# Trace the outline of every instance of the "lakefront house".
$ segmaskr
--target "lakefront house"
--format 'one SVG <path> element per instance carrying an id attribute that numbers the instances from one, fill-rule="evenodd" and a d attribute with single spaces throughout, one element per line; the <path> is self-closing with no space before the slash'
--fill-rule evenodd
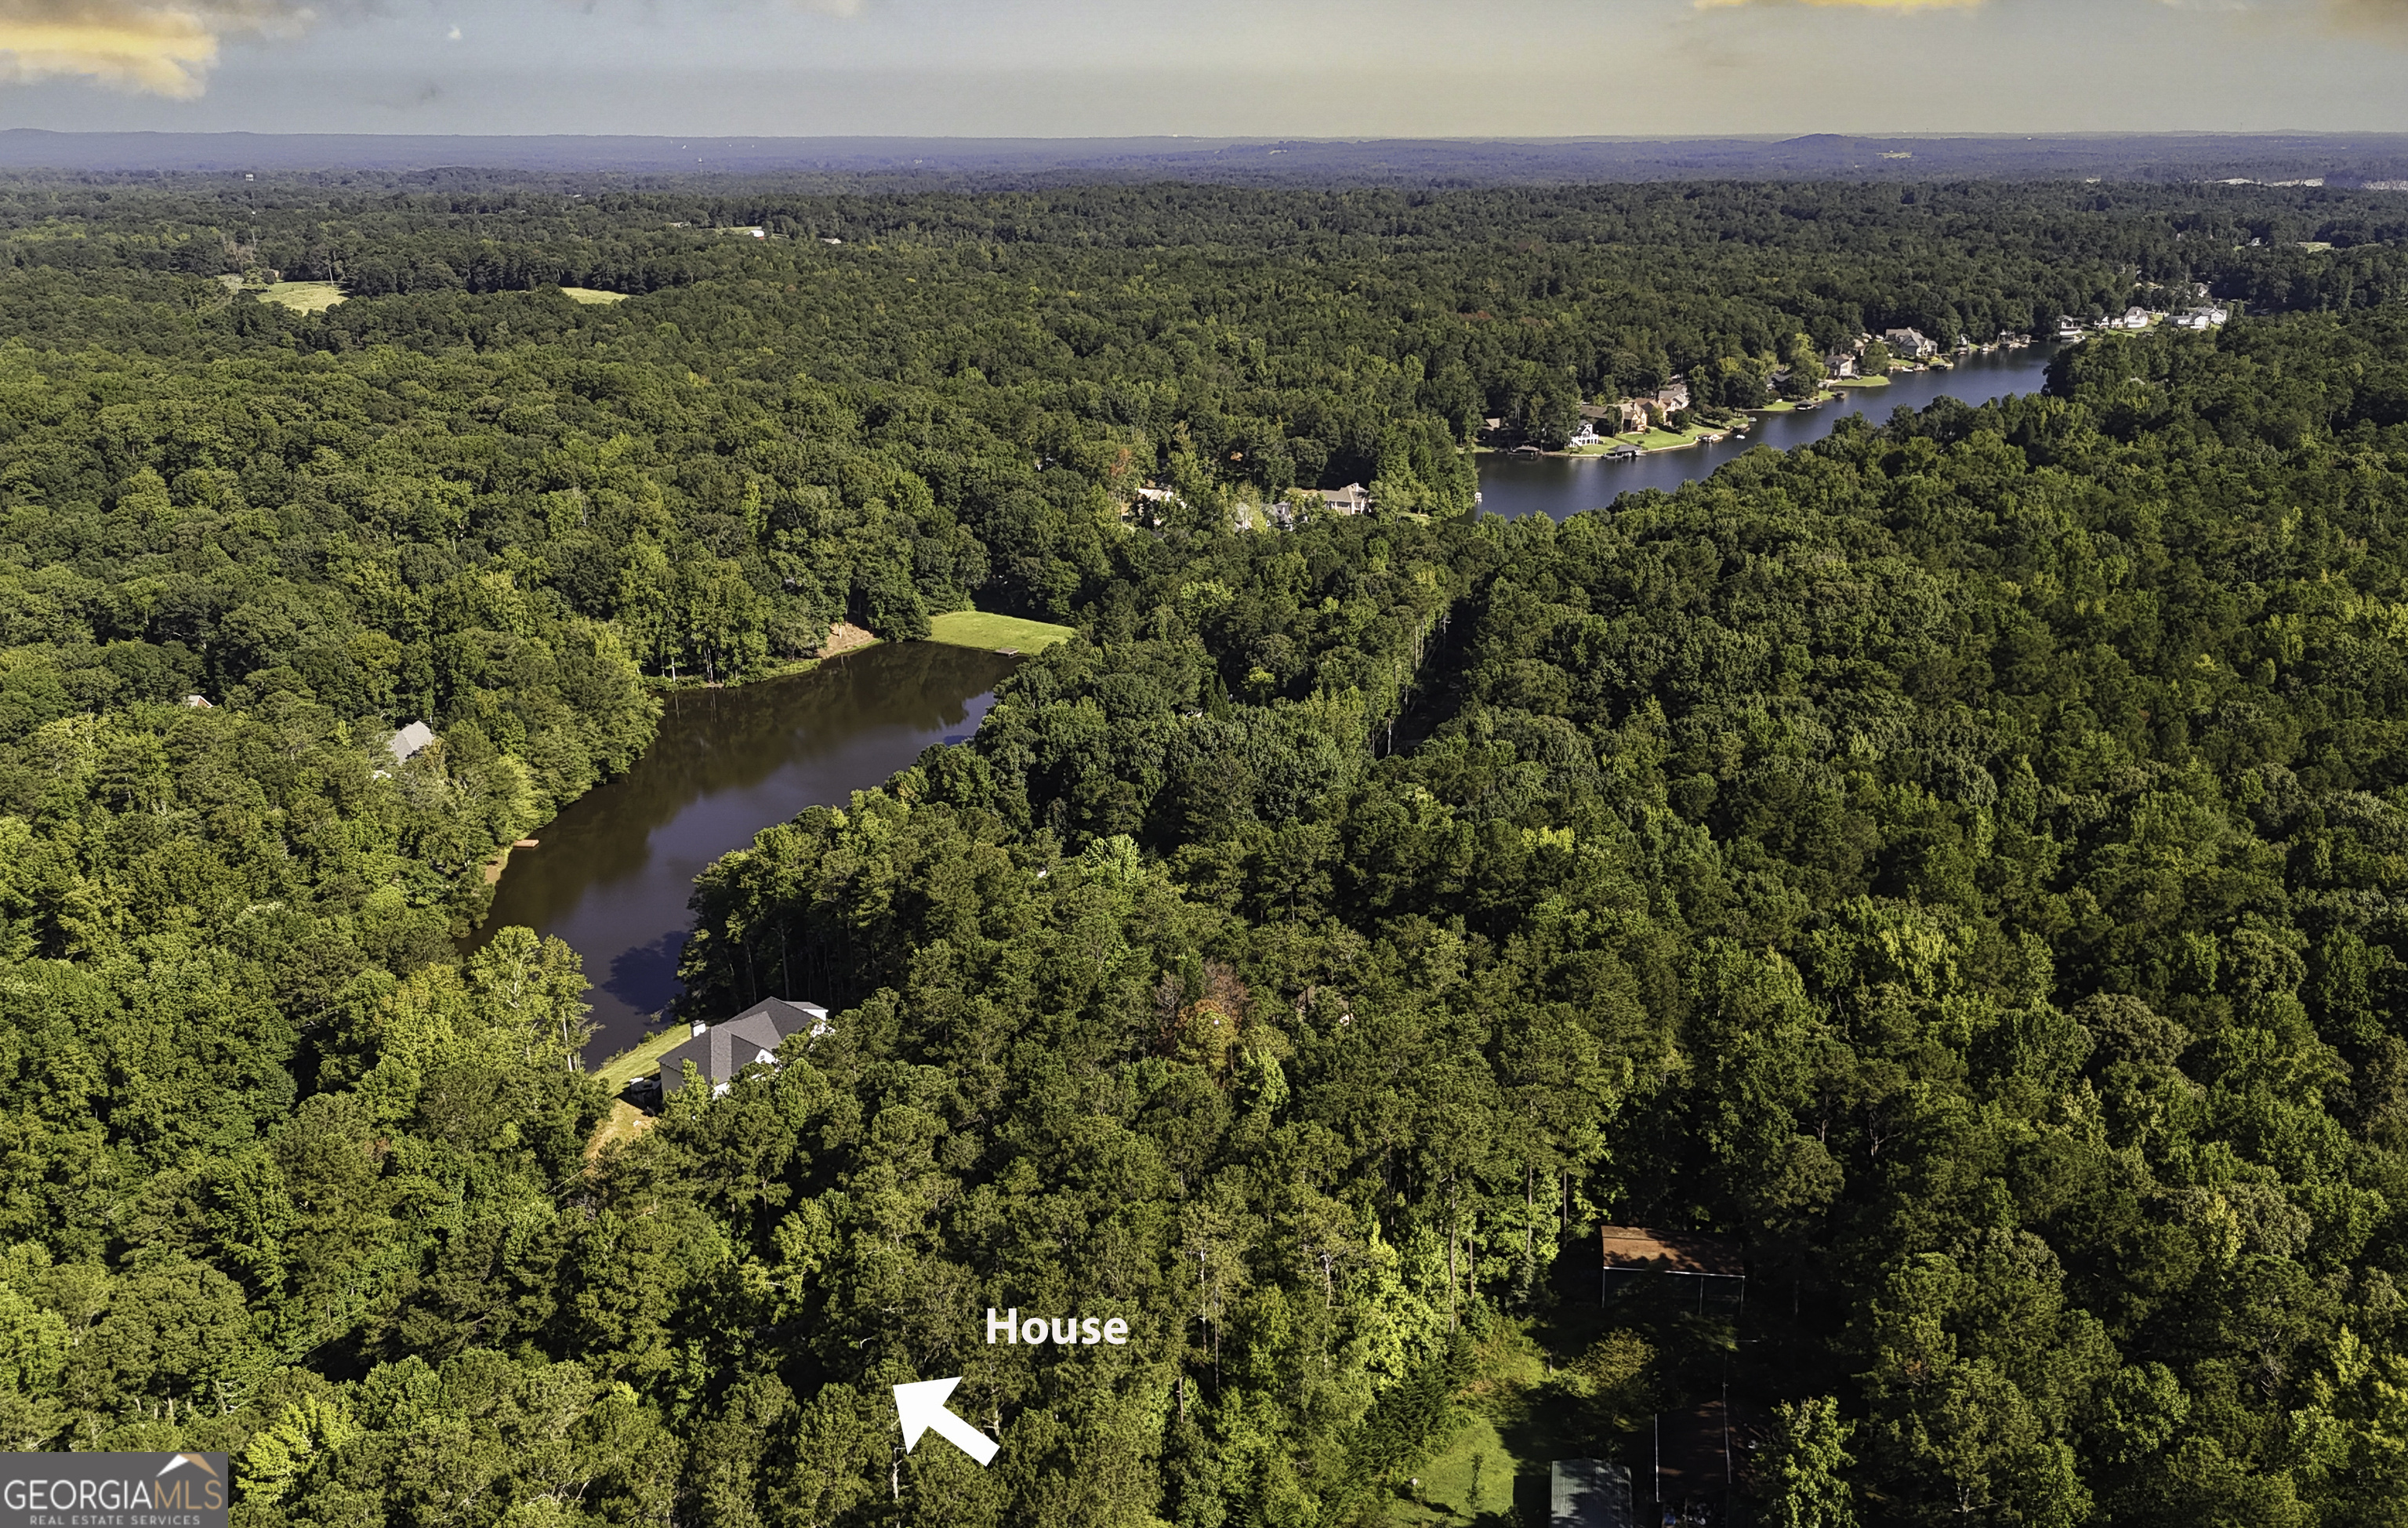
<path id="1" fill-rule="evenodd" d="M 661 1057 L 658 1086 L 664 1102 L 686 1087 L 685 1063 L 694 1062 L 697 1081 L 716 1096 L 725 1093 L 745 1066 L 757 1063 L 776 1065 L 778 1046 L 796 1032 L 815 1038 L 830 1031 L 827 1010 L 816 1004 L 770 998 L 715 1026 L 700 1019 L 691 1023 L 689 1038 Z"/>
<path id="2" fill-rule="evenodd" d="M 1346 514 L 1357 514 L 1365 512 L 1370 506 L 1370 497 L 1360 483 L 1349 483 L 1340 488 L 1320 490 L 1319 494 L 1326 507 L 1335 512 Z"/>

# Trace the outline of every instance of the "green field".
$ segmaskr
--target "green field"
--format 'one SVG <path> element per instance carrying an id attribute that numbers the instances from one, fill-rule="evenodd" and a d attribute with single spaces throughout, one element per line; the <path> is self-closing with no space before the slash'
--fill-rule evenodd
<path id="1" fill-rule="evenodd" d="M 1579 454 L 1603 454 L 1620 447 L 1635 445 L 1643 451 L 1656 451 L 1688 446 L 1724 432 L 1718 427 L 1694 426 L 1684 432 L 1652 428 L 1642 434 L 1613 436 L 1594 451 L 1584 447 Z"/>
<path id="2" fill-rule="evenodd" d="M 303 313 L 313 313 L 322 311 L 346 300 L 337 283 L 322 281 L 281 281 L 265 288 L 259 295 L 261 300 L 278 303 Z"/>
<path id="3" fill-rule="evenodd" d="M 560 289 L 565 296 L 574 302 L 586 305 L 610 305 L 626 300 L 629 295 L 588 288 L 565 286 Z"/>
<path id="4" fill-rule="evenodd" d="M 1028 654 L 1038 653 L 1076 634 L 1069 627 L 999 614 L 970 611 L 945 613 L 932 617 L 930 640 L 946 644 Z"/>
<path id="5" fill-rule="evenodd" d="M 1406 1499 L 1390 1504 L 1385 1516 L 1395 1525 L 1506 1522 L 1513 1521 L 1516 1478 L 1523 1474 L 1542 1475 L 1548 1466 L 1545 1461 L 1524 1461 L 1512 1454 L 1489 1418 L 1470 1413 L 1439 1453 L 1416 1468 L 1417 1488 L 1408 1488 Z"/>
<path id="6" fill-rule="evenodd" d="M 592 1069 L 593 1074 L 604 1080 L 614 1096 L 638 1078 L 652 1074 L 658 1067 L 661 1057 L 689 1037 L 691 1033 L 684 1024 L 673 1024 L 660 1033 L 648 1038 L 637 1045 L 608 1060 Z"/>

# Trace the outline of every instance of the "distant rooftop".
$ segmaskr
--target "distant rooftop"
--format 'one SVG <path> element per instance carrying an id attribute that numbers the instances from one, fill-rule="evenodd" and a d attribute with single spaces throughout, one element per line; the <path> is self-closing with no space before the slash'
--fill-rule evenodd
<path id="1" fill-rule="evenodd" d="M 1603 1263 L 1608 1270 L 1644 1271 L 1719 1277 L 1745 1277 L 1746 1266 L 1741 1245 L 1732 1240 L 1707 1235 L 1609 1225 L 1600 1229 Z"/>
<path id="2" fill-rule="evenodd" d="M 436 734 L 424 722 L 413 722 L 399 730 L 388 741 L 387 748 L 395 764 L 404 763 L 436 741 Z"/>

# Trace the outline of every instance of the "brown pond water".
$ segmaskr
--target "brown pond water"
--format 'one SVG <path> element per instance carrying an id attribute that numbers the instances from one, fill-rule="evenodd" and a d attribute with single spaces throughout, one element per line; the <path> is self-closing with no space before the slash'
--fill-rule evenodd
<path id="1" fill-rule="evenodd" d="M 749 846 L 755 833 L 814 804 L 841 804 L 854 791 L 882 783 L 933 743 L 963 742 L 974 731 L 1015 658 L 974 649 L 914 642 L 876 646 L 830 661 L 809 674 L 723 690 L 684 690 L 666 696 L 658 737 L 628 774 L 587 793 L 539 831 L 540 847 L 513 854 L 474 946 L 502 926 L 523 925 L 566 941 L 583 959 L 597 1032 L 585 1051 L 589 1063 L 633 1045 L 678 995 L 677 960 L 693 925 L 687 905 L 695 877 L 718 856 Z"/>

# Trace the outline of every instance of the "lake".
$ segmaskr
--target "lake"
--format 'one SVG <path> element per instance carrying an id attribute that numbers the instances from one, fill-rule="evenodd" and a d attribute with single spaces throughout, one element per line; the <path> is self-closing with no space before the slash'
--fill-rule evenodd
<path id="1" fill-rule="evenodd" d="M 585 1055 L 595 1061 L 632 1045 L 682 990 L 675 972 L 693 922 L 687 907 L 695 878 L 717 857 L 750 845 L 755 833 L 814 804 L 842 804 L 853 791 L 882 784 L 932 743 L 964 742 L 990 708 L 995 686 L 1019 660 L 977 649 L 912 642 L 875 646 L 827 662 L 810 673 L 728 689 L 676 690 L 666 696 L 658 737 L 628 773 L 580 797 L 538 832 L 540 847 L 513 853 L 475 944 L 505 926 L 523 925 L 563 939 L 583 958 L 597 1031 Z"/>
<path id="2" fill-rule="evenodd" d="M 575 801 L 539 833 L 540 847 L 514 853 L 475 944 L 503 926 L 523 925 L 566 941 L 583 959 L 598 1031 L 586 1054 L 595 1060 L 634 1045 L 681 992 L 676 966 L 692 925 L 688 905 L 695 879 L 710 862 L 812 804 L 838 804 L 910 765 L 928 744 L 966 741 L 991 706 L 994 688 L 1018 660 L 978 649 L 917 642 L 875 646 L 829 662 L 805 675 L 720 690 L 680 690 L 667 694 L 658 737 L 630 772 Z M 1750 440 L 1648 454 L 1636 462 L 1484 454 L 1478 461 L 1484 511 L 1510 516 L 1543 512 L 1560 519 L 1639 487 L 1676 488 L 1758 444 L 1790 449 L 1823 438 L 1845 415 L 1922 407 L 1944 396 L 1973 403 L 2042 386 L 2049 347 L 1968 357 L 1951 370 L 1900 375 L 1885 389 L 1853 389 L 1813 411 L 1760 416 Z"/>
<path id="3" fill-rule="evenodd" d="M 1711 475 L 1721 465 L 1759 445 L 1789 450 L 1828 437 L 1841 418 L 1862 413 L 1883 422 L 1898 407 L 1918 410 L 1946 396 L 1975 405 L 2001 396 L 2041 391 L 2055 345 L 1960 357 L 1951 369 L 1897 375 L 1886 387 L 1843 389 L 1840 398 L 1807 411 L 1759 415 L 1747 439 L 1648 454 L 1634 461 L 1484 454 L 1477 458 L 1483 511 L 1510 518 L 1542 512 L 1559 520 L 1583 511 L 1605 507 L 1622 493 L 1643 488 L 1670 490 Z"/>

